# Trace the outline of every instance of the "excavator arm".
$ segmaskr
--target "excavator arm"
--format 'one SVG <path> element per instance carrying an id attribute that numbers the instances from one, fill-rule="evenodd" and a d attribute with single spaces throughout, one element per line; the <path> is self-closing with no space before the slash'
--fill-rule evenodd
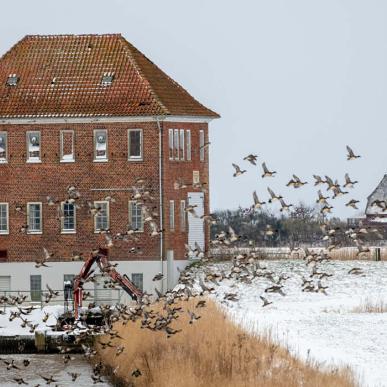
<path id="1" fill-rule="evenodd" d="M 114 282 L 119 284 L 128 294 L 132 299 L 136 300 L 140 299 L 143 295 L 142 291 L 133 284 L 126 275 L 120 275 L 109 262 L 107 258 L 107 251 L 100 248 L 97 254 L 92 253 L 88 259 L 84 264 L 79 275 L 75 277 L 73 285 L 75 319 L 78 319 L 79 315 L 79 310 L 82 305 L 83 285 L 94 271 L 91 269 L 94 263 L 97 263 L 102 272 L 111 277 Z"/>

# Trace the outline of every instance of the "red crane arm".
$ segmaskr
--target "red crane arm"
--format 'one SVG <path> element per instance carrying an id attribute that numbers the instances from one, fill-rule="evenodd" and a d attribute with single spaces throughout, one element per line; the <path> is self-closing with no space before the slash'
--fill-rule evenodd
<path id="1" fill-rule="evenodd" d="M 140 299 L 143 295 L 142 291 L 133 284 L 126 275 L 122 276 L 115 269 L 108 261 L 106 250 L 99 249 L 98 254 L 91 254 L 87 261 L 84 264 L 79 275 L 75 277 L 73 285 L 75 319 L 78 319 L 79 313 L 79 309 L 82 305 L 82 298 L 83 284 L 92 273 L 91 268 L 96 261 L 102 271 L 111 277 L 113 281 L 118 283 L 129 295 L 132 299 L 136 300 Z"/>

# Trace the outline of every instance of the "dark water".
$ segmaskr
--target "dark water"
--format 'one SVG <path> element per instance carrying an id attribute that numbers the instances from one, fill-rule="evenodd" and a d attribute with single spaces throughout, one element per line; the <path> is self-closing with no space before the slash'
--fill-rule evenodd
<path id="1" fill-rule="evenodd" d="M 13 379 L 22 377 L 29 386 L 35 386 L 39 384 L 42 387 L 47 385 L 45 380 L 38 375 L 48 377 L 52 375 L 57 382 L 49 384 L 52 386 L 78 386 L 82 387 L 95 386 L 106 387 L 112 385 L 107 382 L 106 376 L 101 378 L 106 382 L 94 384 L 91 378 L 92 370 L 90 365 L 86 359 L 81 355 L 72 355 L 75 359 L 64 365 L 62 355 L 54 354 L 44 354 L 18 355 L 0 355 L 0 359 L 5 359 L 9 361 L 13 359 L 20 370 L 12 369 L 8 371 L 3 361 L 0 361 L 0 387 L 14 387 L 18 385 Z M 68 372 L 72 372 L 81 374 L 74 383 Z M 23 364 L 23 359 L 27 359 L 31 362 L 26 368 Z"/>

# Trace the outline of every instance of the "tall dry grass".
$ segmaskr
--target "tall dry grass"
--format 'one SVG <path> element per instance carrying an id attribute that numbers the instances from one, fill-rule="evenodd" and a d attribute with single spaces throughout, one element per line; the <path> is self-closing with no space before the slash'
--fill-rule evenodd
<path id="1" fill-rule="evenodd" d="M 252 387 L 297 387 L 301 386 L 316 387 L 347 387 L 356 385 L 352 373 L 347 369 L 323 370 L 315 363 L 311 361 L 305 364 L 291 356 L 288 351 L 265 338 L 249 335 L 230 321 L 216 305 L 207 300 L 207 307 L 195 311 L 202 317 L 191 325 L 188 322 L 188 314 L 184 313 L 170 326 L 183 331 L 167 339 L 165 332 L 153 332 L 147 329 L 141 329 L 138 321 L 124 326 L 119 321 L 114 327 L 124 339 L 114 339 L 114 345 L 125 345 L 125 351 L 117 357 L 115 348 L 102 349 L 100 345 L 96 345 L 101 361 L 112 369 L 118 367 L 116 374 L 126 386 L 153 387 Z M 131 376 L 132 371 L 138 368 L 143 375 L 137 377 Z M 181 304 L 185 308 L 195 309 L 193 302 Z M 100 339 L 105 343 L 108 337 Z"/>
<path id="2" fill-rule="evenodd" d="M 352 313 L 387 313 L 387 304 L 385 301 L 381 300 L 375 302 L 369 299 L 364 300 L 362 303 L 351 310 Z"/>

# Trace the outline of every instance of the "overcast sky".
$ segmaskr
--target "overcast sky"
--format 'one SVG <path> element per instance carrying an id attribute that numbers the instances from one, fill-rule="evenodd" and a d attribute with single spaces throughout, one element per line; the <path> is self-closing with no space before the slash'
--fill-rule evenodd
<path id="1" fill-rule="evenodd" d="M 368 196 L 387 171 L 387 2 L 382 0 L 241 0 L 237 1 L 217 0 L 148 0 L 144 1 L 116 0 L 103 1 L 95 0 L 1 0 L 2 21 L 0 25 L 0 55 L 5 52 L 26 34 L 101 33 L 119 32 L 203 103 L 221 114 L 222 118 L 211 123 L 211 135 L 211 208 L 216 209 L 251 205 L 252 191 L 256 189 L 261 199 L 267 200 L 267 185 L 279 192 L 290 202 L 301 200 L 311 204 L 316 196 L 313 184 L 297 190 L 285 186 L 293 172 L 312 183 L 312 174 L 327 174 L 343 182 L 345 171 L 361 184 L 343 199 L 332 201 L 336 214 L 342 217 L 355 215 L 357 211 L 345 209 L 344 203 L 351 198 L 362 199 L 362 210 Z M 274 179 L 261 179 L 261 168 L 250 166 L 241 160 L 248 153 L 259 154 L 259 163 L 266 161 L 269 167 L 279 172 Z M 346 161 L 346 144 L 350 144 L 363 158 L 350 162 Z M 233 179 L 232 161 L 249 171 L 242 176 Z"/>

